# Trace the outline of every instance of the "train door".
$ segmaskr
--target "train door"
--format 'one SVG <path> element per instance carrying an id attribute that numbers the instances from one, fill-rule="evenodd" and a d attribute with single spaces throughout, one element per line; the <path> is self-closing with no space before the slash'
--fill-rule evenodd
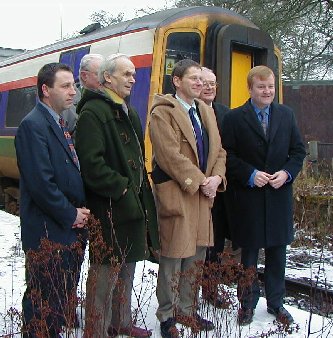
<path id="1" fill-rule="evenodd" d="M 232 108 L 242 105 L 249 98 L 246 80 L 247 74 L 252 67 L 258 65 L 266 65 L 274 70 L 277 81 L 277 88 L 279 83 L 279 70 L 277 66 L 276 57 L 274 53 L 274 45 L 270 36 L 266 33 L 255 28 L 237 25 L 233 24 L 229 25 L 222 25 L 214 23 L 208 30 L 208 34 L 206 42 L 205 64 L 216 72 L 217 78 L 219 85 L 216 100 Z"/>

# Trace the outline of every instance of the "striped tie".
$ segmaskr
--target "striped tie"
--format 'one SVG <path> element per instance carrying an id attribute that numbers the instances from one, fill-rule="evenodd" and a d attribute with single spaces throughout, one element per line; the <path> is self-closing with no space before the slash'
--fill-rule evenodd
<path id="1" fill-rule="evenodd" d="M 267 135 L 267 133 L 268 121 L 266 112 L 263 109 L 261 112 L 260 110 L 259 116 L 260 114 L 261 124 L 265 135 Z"/>
<path id="2" fill-rule="evenodd" d="M 65 124 L 64 118 L 60 116 L 59 121 L 59 123 L 64 134 L 65 138 L 67 142 L 74 162 L 80 171 L 80 166 L 77 154 L 76 153 L 72 139 L 70 134 Z"/>
<path id="3" fill-rule="evenodd" d="M 195 110 L 192 106 L 189 110 L 189 114 L 195 134 L 196 138 L 197 152 L 198 152 L 199 164 L 201 170 L 204 170 L 204 150 L 203 139 L 200 126 L 199 125 L 194 115 Z"/>

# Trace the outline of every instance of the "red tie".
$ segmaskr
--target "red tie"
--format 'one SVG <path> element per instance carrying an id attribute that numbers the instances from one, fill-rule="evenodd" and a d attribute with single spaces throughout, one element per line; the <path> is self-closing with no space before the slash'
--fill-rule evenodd
<path id="1" fill-rule="evenodd" d="M 59 123 L 64 134 L 66 140 L 68 144 L 72 157 L 74 162 L 80 171 L 80 166 L 77 154 L 76 153 L 72 139 L 70 134 L 65 124 L 65 123 L 64 119 L 60 116 L 59 121 Z"/>

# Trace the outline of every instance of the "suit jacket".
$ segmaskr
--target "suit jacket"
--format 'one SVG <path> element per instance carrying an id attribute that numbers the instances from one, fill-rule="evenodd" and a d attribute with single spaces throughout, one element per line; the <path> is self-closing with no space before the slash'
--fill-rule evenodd
<path id="1" fill-rule="evenodd" d="M 221 248 L 221 243 L 224 243 L 225 239 L 226 238 L 230 239 L 230 233 L 226 211 L 225 204 L 225 193 L 221 192 L 217 192 L 214 202 L 212 210 L 212 216 L 214 228 L 214 246 L 220 250 Z M 222 142 L 223 147 L 223 138 L 222 131 L 223 121 L 226 114 L 231 110 L 226 106 L 216 102 L 212 102 L 212 107 L 214 111 L 220 135 Z"/>
<path id="2" fill-rule="evenodd" d="M 227 206 L 233 241 L 241 247 L 246 248 L 264 248 L 289 244 L 293 239 L 293 204 L 292 183 L 301 169 L 305 155 L 305 149 L 292 110 L 284 105 L 272 103 L 271 106 L 268 136 L 267 138 L 252 106 L 249 101 L 242 106 L 232 110 L 225 116 L 222 128 L 223 143 L 227 153 L 227 170 L 228 186 L 226 194 Z M 255 169 L 272 174 L 280 170 L 286 170 L 291 174 L 292 180 L 278 189 L 274 189 L 268 184 L 261 188 L 256 187 L 252 188 L 248 185 L 249 178 Z"/>
<path id="3" fill-rule="evenodd" d="M 218 127 L 221 139 L 222 139 L 222 129 L 223 121 L 225 116 L 230 110 L 228 107 L 216 102 L 214 102 L 212 103 L 212 107 L 213 109 L 215 114 Z M 223 144 L 223 139 L 222 142 Z"/>
<path id="4" fill-rule="evenodd" d="M 170 178 L 154 185 L 156 207 L 158 212 L 158 218 L 160 230 L 161 250 L 161 256 L 176 258 L 186 258 L 194 255 L 198 246 L 211 246 L 213 242 L 213 232 L 211 216 L 211 208 L 214 200 L 206 198 L 201 192 L 200 185 L 205 177 L 218 175 L 222 177 L 221 190 L 225 190 L 225 152 L 221 145 L 219 134 L 213 111 L 203 101 L 197 100 L 196 104 L 209 139 L 207 166 L 205 173 L 200 170 L 196 143 L 191 122 L 179 101 L 171 95 L 156 95 L 153 102 L 149 129 L 153 150 L 153 172 L 157 164 Z"/>
<path id="5" fill-rule="evenodd" d="M 66 140 L 62 131 L 48 111 L 40 102 L 35 107 L 22 121 L 17 131 L 15 143 L 18 165 L 20 172 L 20 209 L 22 245 L 25 251 L 39 248 L 41 238 L 47 238 L 54 242 L 69 245 L 77 240 L 79 234 L 85 234 L 85 230 L 73 229 L 72 227 L 77 215 L 76 207 L 83 206 L 85 198 L 81 176 L 79 171 L 73 160 Z"/>

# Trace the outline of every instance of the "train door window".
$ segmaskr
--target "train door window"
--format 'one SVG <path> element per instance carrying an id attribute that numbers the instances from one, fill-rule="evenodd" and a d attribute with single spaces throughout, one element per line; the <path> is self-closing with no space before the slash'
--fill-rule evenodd
<path id="1" fill-rule="evenodd" d="M 200 63 L 201 39 L 201 35 L 197 32 L 181 32 L 177 31 L 169 34 L 167 38 L 165 52 L 165 63 L 163 81 L 163 94 L 174 92 L 171 81 L 171 73 L 173 69 L 174 64 L 182 59 L 189 58 L 199 63 Z"/>
<path id="2" fill-rule="evenodd" d="M 69 65 L 73 71 L 74 77 L 75 82 L 78 83 L 79 81 L 79 68 L 82 57 L 90 52 L 90 46 L 86 47 L 85 47 L 64 52 L 60 56 L 59 62 Z"/>
<path id="3" fill-rule="evenodd" d="M 36 85 L 31 87 L 22 88 L 10 90 L 8 96 L 8 100 L 6 116 L 6 127 L 18 127 L 21 121 L 33 108 L 36 104 Z"/>

